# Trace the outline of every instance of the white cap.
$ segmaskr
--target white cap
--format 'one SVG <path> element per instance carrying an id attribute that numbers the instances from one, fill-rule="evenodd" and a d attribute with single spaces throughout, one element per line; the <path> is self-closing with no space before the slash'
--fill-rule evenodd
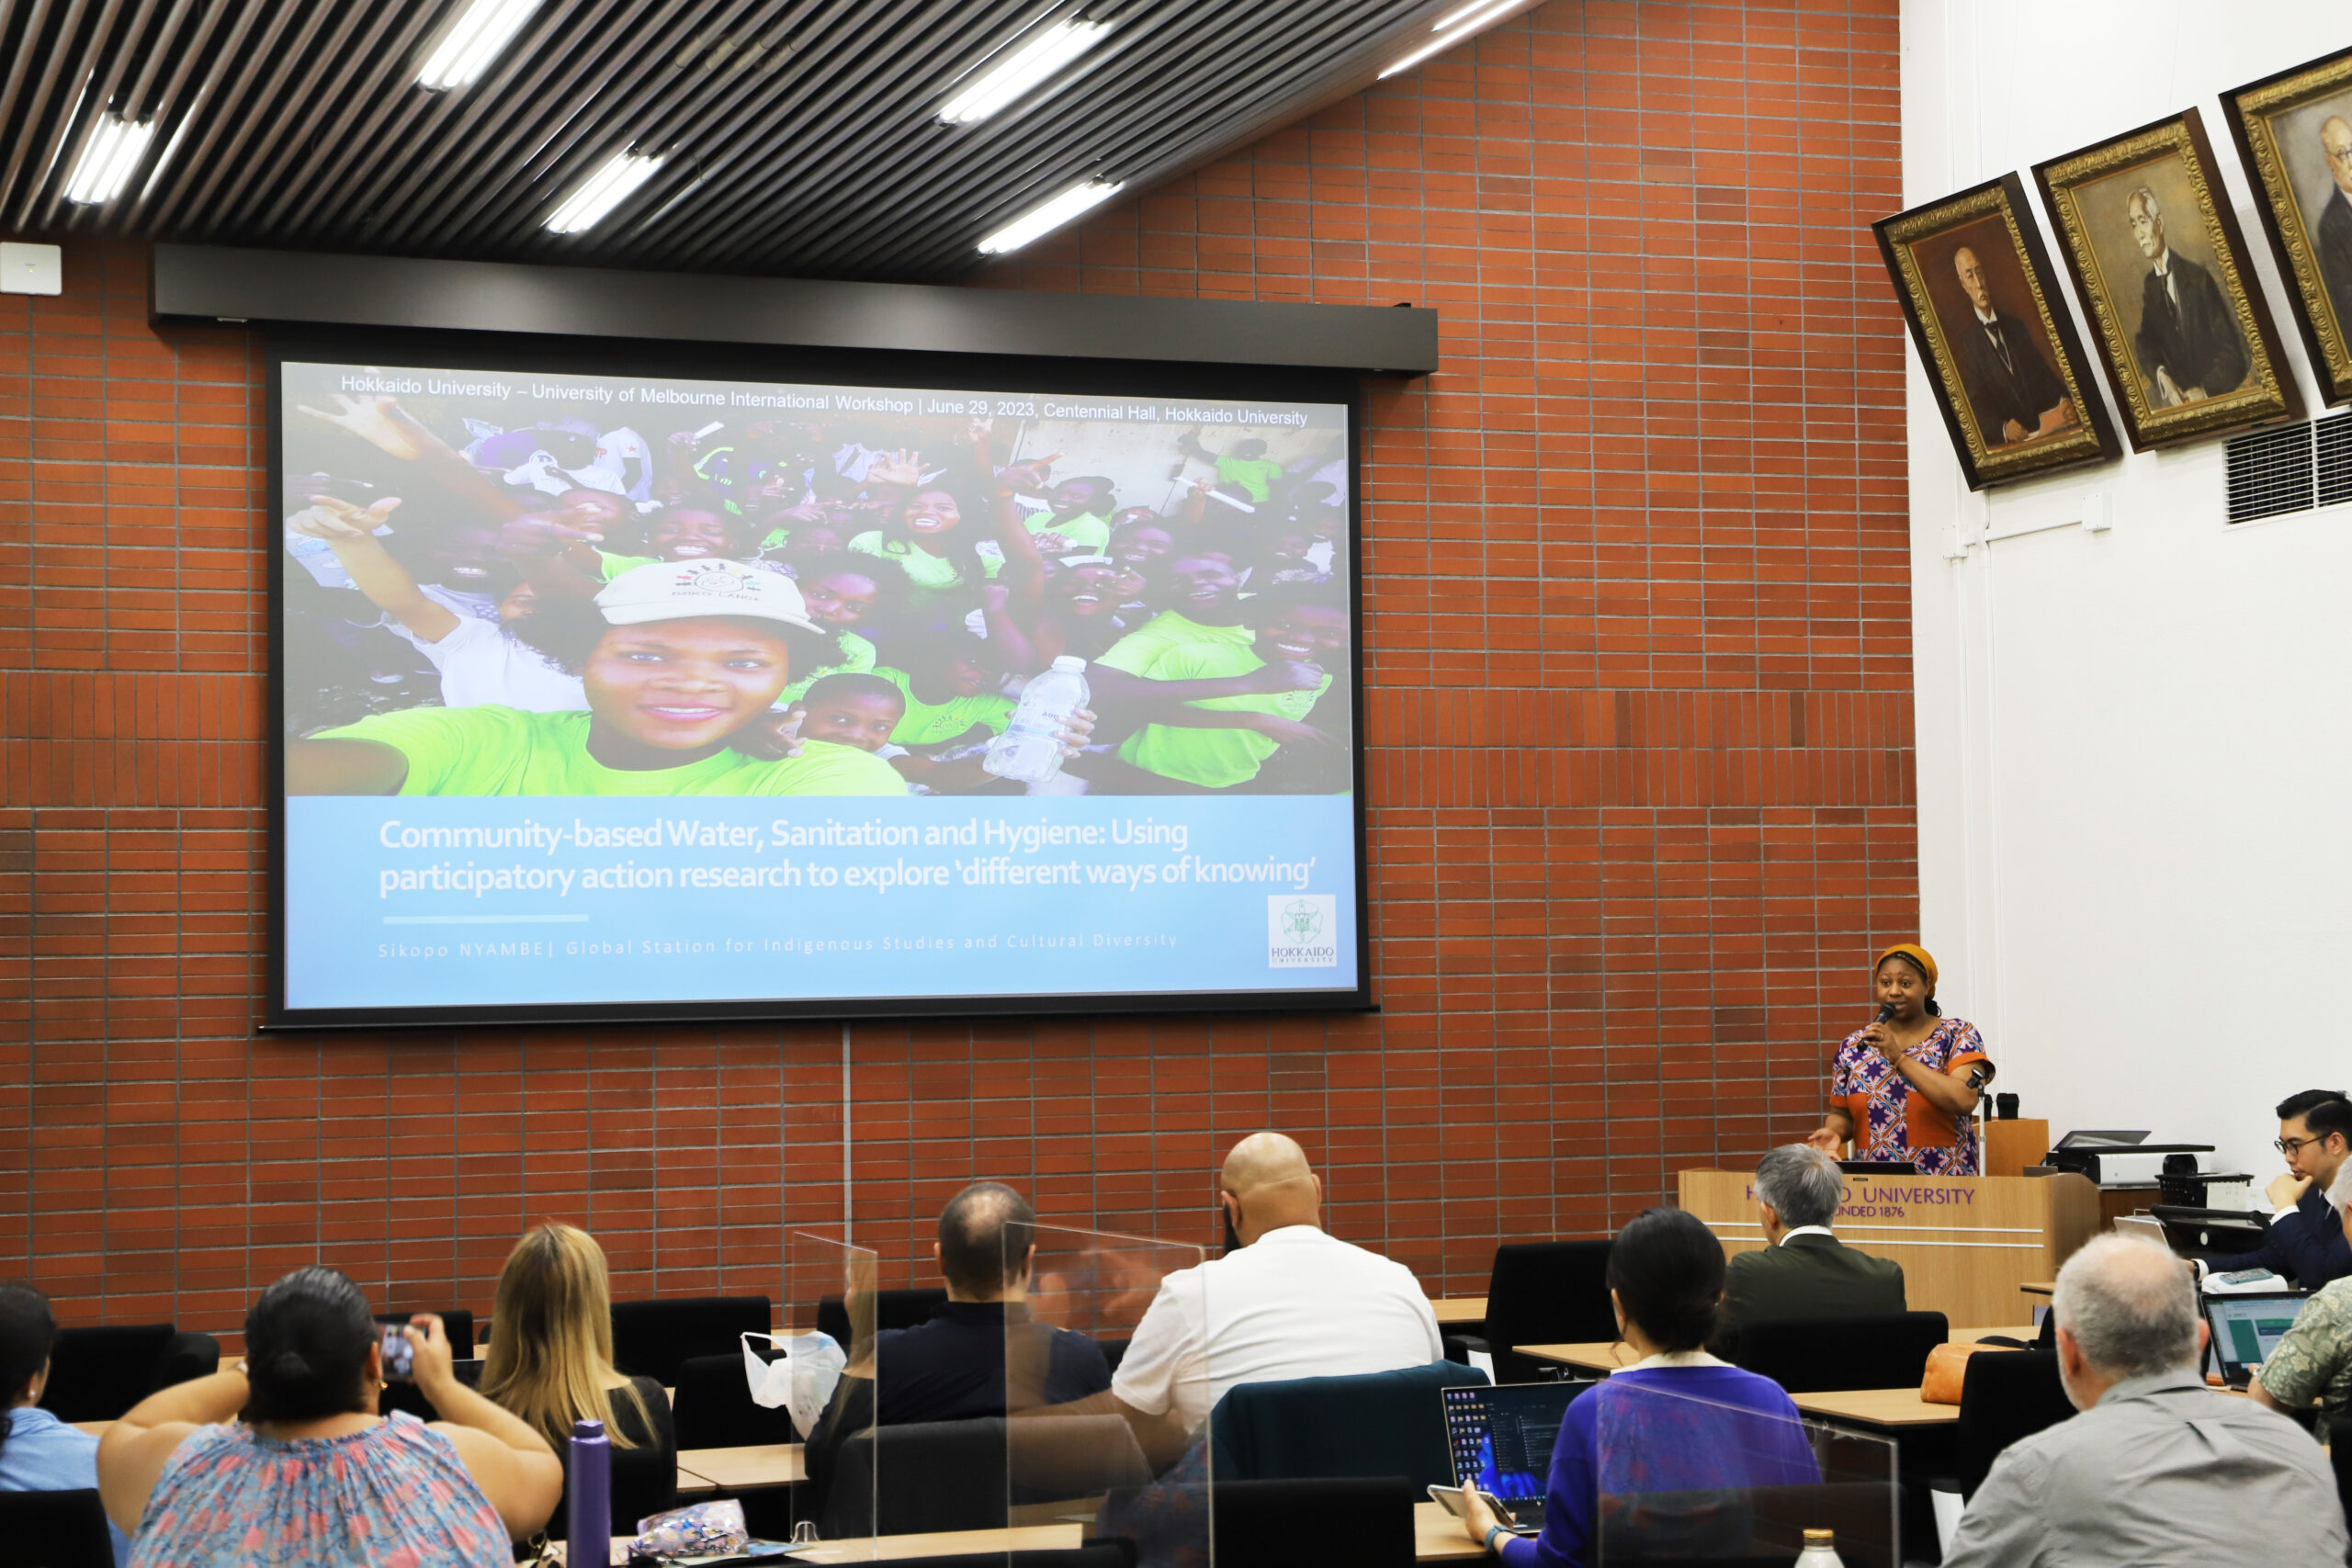
<path id="1" fill-rule="evenodd" d="M 611 626 L 627 626 L 684 618 L 732 615 L 775 621 L 822 635 L 822 630 L 808 616 L 804 599 L 795 581 L 779 574 L 730 559 L 707 558 L 683 562 L 659 561 L 630 569 L 611 580 L 593 601 Z"/>
<path id="2" fill-rule="evenodd" d="M 1087 665 L 1086 660 L 1075 656 L 1064 655 L 1054 659 L 1050 667 L 1055 671 L 1076 673 L 1083 671 Z"/>

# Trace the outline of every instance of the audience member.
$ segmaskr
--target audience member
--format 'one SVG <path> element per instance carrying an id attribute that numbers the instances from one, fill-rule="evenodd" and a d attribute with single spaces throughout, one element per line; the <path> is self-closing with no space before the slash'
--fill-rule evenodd
<path id="1" fill-rule="evenodd" d="M 1532 1539 L 1510 1535 L 1484 1494 L 1466 1489 L 1463 1518 L 1467 1533 L 1514 1568 L 1579 1568 L 1604 1556 L 1595 1532 L 1608 1526 L 1608 1559 L 1640 1544 L 1640 1518 L 1604 1518 L 1597 1501 L 1604 1494 L 1717 1493 L 1714 1525 L 1736 1535 L 1736 1542 L 1716 1540 L 1702 1527 L 1708 1549 L 1667 1553 L 1679 1556 L 1737 1555 L 1749 1532 L 1745 1512 L 1723 1509 L 1721 1491 L 1757 1486 L 1810 1484 L 1821 1479 L 1799 1415 L 1787 1393 L 1773 1381 L 1727 1365 L 1700 1348 L 1713 1335 L 1726 1269 L 1721 1244 L 1702 1223 L 1679 1209 L 1647 1209 L 1620 1231 L 1605 1273 L 1623 1339 L 1641 1359 L 1570 1404 L 1552 1450 L 1541 1534 Z"/>
<path id="2" fill-rule="evenodd" d="M 1714 1354 L 1736 1360 L 1742 1325 L 1764 1318 L 1830 1317 L 1905 1311 L 1905 1276 L 1899 1264 L 1845 1247 L 1830 1228 L 1843 1194 L 1844 1177 L 1834 1158 L 1812 1145 L 1797 1144 L 1771 1149 L 1760 1161 L 1753 1182 L 1767 1247 L 1730 1258 L 1717 1331 L 1709 1347 Z"/>
<path id="3" fill-rule="evenodd" d="M 481 1383 L 482 1393 L 528 1423 L 568 1464 L 569 1442 L 578 1420 L 603 1421 L 612 1446 L 610 1497 L 614 1534 L 633 1532 L 637 1519 L 673 1506 L 677 1445 L 669 1398 L 653 1378 L 625 1376 L 615 1368 L 608 1267 L 605 1253 L 591 1235 L 567 1224 L 545 1224 L 524 1235 L 511 1252 L 499 1279 Z M 558 1507 L 551 1533 L 560 1537 L 566 1515 Z"/>
<path id="4" fill-rule="evenodd" d="M 38 1407 L 48 1382 L 51 1352 L 59 1332 L 47 1297 L 28 1285 L 0 1286 L 0 1491 L 62 1491 L 95 1489 L 97 1485 L 96 1459 L 99 1440 Z M 117 1568 L 128 1560 L 128 1540 L 120 1528 L 108 1521 Z"/>
<path id="5" fill-rule="evenodd" d="M 2207 1335 L 2188 1271 L 2164 1247 L 2135 1238 L 2106 1234 L 2085 1245 L 2060 1270 L 2053 1303 L 2060 1371 L 2068 1398 L 2083 1415 L 2015 1443 L 1999 1456 L 1961 1519 L 1945 1568 L 2064 1563 L 2072 1568 L 2139 1568 L 2245 1562 L 2334 1563 L 2345 1561 L 2347 1530 L 2328 1462 L 2310 1438 L 2272 1409 L 2207 1387 L 2197 1369 Z"/>
<path id="6" fill-rule="evenodd" d="M 2328 1423 L 2352 1414 L 2352 1276 L 2332 1281 L 2301 1303 L 2290 1327 L 2262 1363 L 2249 1388 L 2251 1395 L 2272 1408 L 2289 1412 L 2318 1406 L 2323 1438 Z M 2347 1209 L 2340 1224 L 2345 1235 L 2352 1238 L 2352 1209 Z"/>
<path id="7" fill-rule="evenodd" d="M 949 1297 L 922 1325 L 876 1334 L 871 1359 L 854 1355 L 805 1450 L 806 1468 L 820 1506 L 842 1443 L 869 1427 L 999 1417 L 1018 1410 L 1066 1404 L 1103 1392 L 1112 1385 L 1107 1361 L 1093 1339 L 1033 1320 L 1026 1303 L 1035 1262 L 1036 1215 L 1018 1191 L 997 1181 L 967 1185 L 942 1211 L 933 1252 Z"/>
<path id="8" fill-rule="evenodd" d="M 383 1371 L 379 1334 L 362 1292 L 341 1272 L 314 1265 L 289 1273 L 265 1291 L 245 1317 L 246 1360 L 237 1368 L 173 1386 L 146 1398 L 103 1435 L 97 1455 L 98 1488 L 113 1522 L 130 1534 L 133 1568 L 356 1568 L 389 1562 L 396 1544 L 403 1568 L 470 1568 L 508 1560 L 507 1538 L 521 1540 L 544 1524 L 561 1492 L 561 1463 L 527 1424 L 458 1382 L 439 1317 L 421 1314 L 404 1330 L 418 1387 L 445 1418 L 428 1425 L 401 1413 L 380 1419 L 376 1411 Z"/>
<path id="9" fill-rule="evenodd" d="M 2326 1192 L 2352 1152 L 2352 1104 L 2342 1091 L 2312 1089 L 2290 1096 L 2275 1108 L 2282 1127 L 2275 1145 L 2286 1157 L 2289 1170 L 2269 1182 L 2267 1194 L 2277 1210 L 2261 1247 L 2247 1253 L 2208 1259 L 2199 1265 L 2199 1275 L 2263 1268 L 2294 1279 L 2302 1289 L 2315 1291 L 2334 1280 L 2352 1275 L 2352 1247 L 2326 1201 Z"/>
<path id="10" fill-rule="evenodd" d="M 1416 1278 L 1405 1267 L 1328 1235 L 1320 1222 L 1322 1185 L 1297 1143 L 1278 1133 L 1259 1133 L 1238 1143 L 1225 1161 L 1218 1182 L 1228 1243 L 1223 1258 L 1168 1274 L 1138 1325 L 1111 1388 L 1156 1466 L 1174 1457 L 1227 1391 L 1242 1382 L 1402 1370 L 1442 1359 L 1442 1343 L 1431 1308 Z"/>

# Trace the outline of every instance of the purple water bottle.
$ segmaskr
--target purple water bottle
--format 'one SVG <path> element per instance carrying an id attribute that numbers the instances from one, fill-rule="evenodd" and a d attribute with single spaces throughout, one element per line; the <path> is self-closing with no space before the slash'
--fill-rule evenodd
<path id="1" fill-rule="evenodd" d="M 583 1562 L 601 1562 L 612 1533 L 610 1515 L 611 1447 L 603 1421 L 585 1419 L 576 1421 L 570 1445 L 568 1473 L 567 1537 L 573 1550 L 593 1549 L 596 1554 L 580 1559 Z"/>

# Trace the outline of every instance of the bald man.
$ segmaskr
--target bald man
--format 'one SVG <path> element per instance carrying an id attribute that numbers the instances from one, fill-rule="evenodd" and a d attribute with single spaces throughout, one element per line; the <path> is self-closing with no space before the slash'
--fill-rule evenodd
<path id="1" fill-rule="evenodd" d="M 1162 1439 L 1145 1443 L 1158 1459 L 1202 1427 L 1217 1400 L 1231 1387 L 1250 1382 L 1367 1373 L 1417 1367 L 1443 1358 L 1442 1343 L 1430 1305 L 1415 1277 L 1400 1265 L 1329 1235 L 1320 1225 L 1322 1187 L 1297 1142 L 1279 1134 L 1261 1132 L 1241 1141 L 1226 1159 L 1217 1183 L 1229 1240 L 1224 1258 L 1169 1275 L 1138 1326 L 1111 1388 L 1142 1437 L 1157 1426 Z"/>
<path id="2" fill-rule="evenodd" d="M 2342 116 L 2329 116 L 2318 132 L 2332 187 L 2312 232 L 2316 263 L 2336 320 L 2339 334 L 2352 344 L 2352 125 Z"/>

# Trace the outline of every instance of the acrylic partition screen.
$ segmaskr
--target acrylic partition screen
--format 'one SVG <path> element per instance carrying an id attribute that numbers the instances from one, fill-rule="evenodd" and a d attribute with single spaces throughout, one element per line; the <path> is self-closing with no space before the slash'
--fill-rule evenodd
<path id="1" fill-rule="evenodd" d="M 1352 403 L 1250 399 L 1246 376 L 1217 398 L 743 380 L 279 359 L 275 361 L 279 939 L 271 1021 L 325 1024 L 504 1019 L 1362 1003 Z"/>
<path id="2" fill-rule="evenodd" d="M 1826 1531 L 1845 1568 L 1899 1568 L 1895 1445 L 1777 1412 L 1662 1390 L 1653 1383 L 1619 1378 L 1600 1384 L 1573 1404 L 1558 1441 L 1589 1466 L 1590 1485 L 1575 1489 L 1593 1500 L 1589 1517 L 1574 1506 L 1564 1520 L 1552 1517 L 1562 1498 L 1546 1505 L 1546 1531 L 1563 1528 L 1589 1562 L 1788 1562 L 1805 1546 L 1808 1531 Z"/>
<path id="3" fill-rule="evenodd" d="M 780 1523 L 810 1527 L 825 1544 L 822 1551 L 804 1553 L 811 1562 L 868 1558 L 879 1498 L 892 1457 L 876 1437 L 884 1401 L 876 1343 L 881 1294 L 878 1254 L 819 1234 L 793 1230 L 786 1237 L 783 1327 L 793 1359 L 807 1357 L 809 1366 L 768 1371 L 755 1400 L 786 1396 L 794 1428 L 802 1440 L 803 1483 L 792 1489 L 788 1522 L 763 1515 L 759 1523 L 773 1533 Z M 693 1464 L 691 1455 L 681 1455 L 682 1469 Z"/>
<path id="4" fill-rule="evenodd" d="M 1080 1544 L 1077 1538 L 1131 1540 L 1144 1564 L 1206 1564 L 1212 1561 L 1209 1446 L 1193 1416 L 1207 1391 L 1187 1381 L 1181 1366 L 1136 1359 L 1126 1391 L 1147 1419 L 1137 1422 L 1108 1393 L 1111 1357 L 1129 1353 L 1139 1323 L 1167 1286 L 1168 1310 L 1197 1324 L 1208 1321 L 1206 1251 L 1200 1247 L 1094 1230 L 1043 1225 L 1005 1227 L 1002 1277 L 1025 1298 L 1002 1309 L 1006 1411 L 1001 1485 L 1009 1548 Z"/>

